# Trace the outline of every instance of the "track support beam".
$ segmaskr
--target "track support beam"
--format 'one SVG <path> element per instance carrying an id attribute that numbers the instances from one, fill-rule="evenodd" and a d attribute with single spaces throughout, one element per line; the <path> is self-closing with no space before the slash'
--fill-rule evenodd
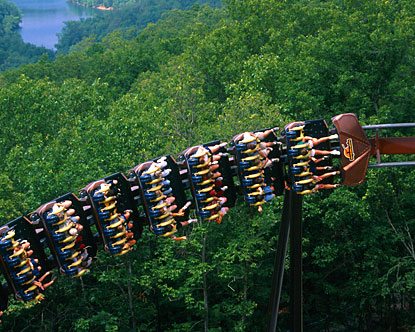
<path id="1" fill-rule="evenodd" d="M 303 293 L 302 274 L 303 270 L 302 263 L 302 209 L 303 197 L 294 192 L 290 192 L 291 222 L 290 245 L 290 278 L 291 282 L 290 289 L 290 325 L 291 327 L 290 331 L 295 332 L 303 332 Z"/>
<path id="2" fill-rule="evenodd" d="M 303 197 L 299 195 L 291 190 L 285 192 L 283 210 L 275 259 L 269 310 L 270 315 L 268 328 L 268 332 L 276 332 L 278 324 L 278 316 L 282 287 L 284 272 L 284 265 L 288 244 L 288 240 L 290 237 L 290 331 L 295 332 L 303 332 L 303 299 L 302 276 L 302 209 Z"/>
<path id="3" fill-rule="evenodd" d="M 291 202 L 290 195 L 291 191 L 285 190 L 284 201 L 278 240 L 274 264 L 274 269 L 272 279 L 272 286 L 269 307 L 269 312 L 270 316 L 268 328 L 268 332 L 275 332 L 277 327 L 278 319 L 279 307 L 281 295 L 284 272 L 284 265 L 287 252 L 288 242 L 290 230 L 291 210 Z"/>

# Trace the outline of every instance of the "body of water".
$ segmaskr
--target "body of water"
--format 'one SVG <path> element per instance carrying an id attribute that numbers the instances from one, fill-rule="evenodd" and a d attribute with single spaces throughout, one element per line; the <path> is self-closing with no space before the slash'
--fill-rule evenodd
<path id="1" fill-rule="evenodd" d="M 11 0 L 20 10 L 22 14 L 21 33 L 24 41 L 30 43 L 40 46 L 44 46 L 48 48 L 53 49 L 58 40 L 57 34 L 61 31 L 66 21 L 71 21 L 92 16 L 98 10 L 90 8 L 87 8 L 73 4 L 64 0 Z"/>

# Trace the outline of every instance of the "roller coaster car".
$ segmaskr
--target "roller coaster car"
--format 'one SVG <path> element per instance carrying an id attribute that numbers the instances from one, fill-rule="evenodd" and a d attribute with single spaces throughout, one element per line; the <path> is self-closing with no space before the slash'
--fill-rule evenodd
<path id="1" fill-rule="evenodd" d="M 34 224 L 29 218 L 25 216 L 20 217 L 15 219 L 8 223 L 7 222 L 7 226 L 15 230 L 16 234 L 14 238 L 27 240 L 30 244 L 30 249 L 33 250 L 33 257 L 39 259 L 39 263 L 43 270 L 44 271 L 49 271 L 54 267 L 51 261 L 46 256 L 44 249 L 44 244 L 42 244 L 42 240 L 44 236 L 41 226 Z"/>
<path id="2" fill-rule="evenodd" d="M 281 158 L 281 146 L 275 133 L 276 128 L 270 128 L 251 132 L 246 132 L 234 136 L 231 143 L 234 147 L 233 152 L 235 156 L 234 158 L 244 200 L 252 207 L 258 208 L 258 212 L 262 212 L 261 205 L 275 197 L 275 194 L 282 194 L 284 185 L 283 168 Z M 267 190 L 267 195 L 264 191 Z"/>
<path id="3" fill-rule="evenodd" d="M 224 187 L 225 185 L 228 189 L 225 191 L 223 196 L 227 198 L 226 203 L 222 206 L 229 207 L 234 207 L 236 200 L 236 190 L 234 182 L 231 168 L 231 164 L 229 160 L 229 155 L 226 155 L 227 151 L 226 147 L 222 147 L 218 152 L 223 154 L 218 162 L 219 164 L 218 172 L 222 174 L 223 179 L 222 182 Z M 205 147 L 213 146 L 221 143 L 221 141 L 217 140 L 202 145 Z"/>
<path id="4" fill-rule="evenodd" d="M 42 273 L 45 273 L 53 268 L 53 262 L 47 259 L 40 237 L 37 232 L 36 227 L 25 215 L 9 222 L 0 229 L 0 237 L 7 236 L 7 233 L 14 234 L 10 241 L 6 240 L 13 248 L 18 242 L 27 241 L 30 243 L 30 250 L 34 252 L 30 256 L 31 259 L 38 259 L 37 267 L 41 267 Z M 25 298 L 24 293 L 21 288 L 24 284 L 21 282 L 27 282 L 31 278 L 27 278 L 22 274 L 24 271 L 16 274 L 14 270 L 13 265 L 18 268 L 24 263 L 16 257 L 11 260 L 10 257 L 12 254 L 6 247 L 2 245 L 2 255 L 0 255 L 0 268 L 7 282 L 7 285 L 0 286 L 1 288 L 0 310 L 3 311 L 7 308 L 9 290 L 14 294 L 17 299 L 26 300 L 24 299 L 31 300 L 35 298 L 29 296 Z M 8 257 L 6 260 L 3 256 L 4 252 Z M 1 244 L 6 244 L 4 240 Z"/>
<path id="5" fill-rule="evenodd" d="M 247 144 L 251 143 L 255 142 L 255 138 L 252 142 L 248 142 L 244 135 L 249 134 L 249 133 L 242 133 L 234 136 L 230 144 L 235 147 L 234 148 L 233 152 L 235 156 L 235 162 L 238 169 L 238 173 L 241 184 L 248 186 L 253 181 L 246 181 L 243 175 L 247 172 L 249 173 L 249 168 L 252 167 L 254 155 L 258 154 L 258 151 L 247 149 Z M 264 181 L 267 186 L 273 186 L 275 195 L 282 195 L 284 186 L 283 179 L 283 164 L 278 161 L 273 163 L 270 167 L 265 168 L 263 176 Z M 269 159 L 278 160 L 282 153 L 281 146 L 278 144 L 273 146 L 267 157 Z M 263 142 L 265 143 L 279 141 L 274 131 L 270 135 L 260 140 L 256 140 L 257 143 Z M 267 129 L 256 130 L 250 134 L 254 134 L 264 132 L 274 128 L 265 128 Z M 253 153 L 251 157 L 249 155 L 248 150 Z"/>
<path id="6" fill-rule="evenodd" d="M 42 238 L 45 238 L 47 243 L 54 258 L 55 263 L 62 273 L 72 276 L 81 276 L 86 272 L 86 268 L 80 268 L 80 256 L 83 252 L 83 258 L 82 265 L 85 266 L 86 262 L 96 256 L 97 248 L 90 226 L 90 224 L 84 211 L 82 202 L 72 193 L 68 193 L 50 202 L 43 205 L 29 216 L 33 224 L 38 225 L 36 231 Z M 62 211 L 56 209 L 57 206 L 66 206 L 61 208 Z M 64 214 L 60 216 L 59 212 Z M 80 227 L 76 226 L 78 223 Z M 77 230 L 75 235 L 75 229 Z"/>
<path id="7" fill-rule="evenodd" d="M 331 140 L 336 138 L 329 135 L 329 130 L 326 121 L 320 119 L 301 122 L 294 122 L 285 126 L 283 134 L 285 136 L 287 149 L 287 176 L 287 182 L 295 192 L 303 195 L 313 193 L 312 189 L 317 181 L 320 184 L 333 184 L 333 176 L 325 176 L 327 170 L 332 169 L 332 157 L 326 153 L 332 151 Z M 327 154 L 322 157 L 323 152 Z M 319 157 L 312 157 L 318 155 Z"/>
<path id="8" fill-rule="evenodd" d="M 281 160 L 273 163 L 272 167 L 266 168 L 264 174 L 265 182 L 272 185 L 274 189 L 274 195 L 283 195 L 284 191 L 284 167 L 281 161 L 282 150 L 282 144 L 277 144 L 272 147 L 273 149 L 268 156 L 269 159 L 277 159 Z M 277 132 L 273 130 L 272 134 L 263 139 L 262 138 L 262 142 L 277 142 L 279 138 L 277 136 Z M 254 131 L 254 133 L 261 132 L 272 129 L 274 128 L 266 128 L 260 130 Z"/>
<path id="9" fill-rule="evenodd" d="M 191 192 L 194 198 L 195 208 L 201 220 L 221 222 L 223 214 L 217 213 L 219 210 L 234 206 L 236 198 L 235 188 L 231 172 L 231 168 L 225 142 L 213 141 L 208 143 L 188 148 L 180 154 L 183 170 L 185 168 Z"/>
<path id="10" fill-rule="evenodd" d="M 156 206 L 168 196 L 174 196 L 175 199 L 173 204 L 181 207 L 185 205 L 187 201 L 185 190 L 182 184 L 182 176 L 180 173 L 180 169 L 172 155 L 166 155 L 140 164 L 133 168 L 130 172 L 134 177 L 134 183 L 137 184 L 145 214 L 145 218 L 152 226 L 156 212 L 152 211 L 152 205 Z M 164 166 L 159 175 L 155 174 L 150 174 L 148 171 L 152 164 L 163 159 Z M 183 217 L 176 217 L 177 220 L 186 220 L 190 211 L 186 210 L 184 213 Z M 160 191 L 163 195 L 159 194 Z"/>
<path id="11" fill-rule="evenodd" d="M 325 120 L 320 119 L 316 120 L 309 120 L 304 122 L 304 135 L 316 138 L 320 138 L 329 136 L 329 131 L 328 126 Z M 319 144 L 316 148 L 320 150 L 326 150 L 330 151 L 332 148 L 330 141 L 326 141 Z M 317 165 L 321 167 L 327 166 L 332 167 L 332 158 L 328 157 Z M 322 184 L 333 184 L 333 178 L 331 177 L 319 182 Z M 327 171 L 321 171 L 315 170 L 312 172 L 316 175 L 322 175 Z"/>
<path id="12" fill-rule="evenodd" d="M 117 181 L 117 187 L 119 190 L 119 194 L 117 197 L 117 205 L 120 211 L 125 211 L 129 210 L 131 213 L 129 220 L 134 222 L 134 226 L 132 232 L 134 233 L 134 237 L 137 241 L 141 237 L 143 230 L 144 219 L 139 216 L 136 200 L 135 202 L 134 197 L 131 187 L 130 181 L 126 178 L 124 174 L 120 173 L 116 173 L 104 178 L 105 181 Z"/>
<path id="13" fill-rule="evenodd" d="M 106 250 L 111 254 L 116 255 L 121 255 L 127 253 L 141 236 L 143 228 L 143 223 L 140 217 L 137 209 L 137 205 L 132 194 L 130 182 L 122 173 L 115 173 L 115 174 L 89 184 L 81 192 L 86 212 L 95 219 L 95 223 Z"/>
<path id="14" fill-rule="evenodd" d="M 371 153 L 371 145 L 355 114 L 347 113 L 333 117 L 332 121 L 336 129 L 339 136 L 341 152 L 341 158 L 342 184 L 348 186 L 355 186 L 362 183 L 365 179 Z"/>
<path id="15" fill-rule="evenodd" d="M 150 167 L 153 161 L 149 161 L 140 164 L 133 168 L 130 172 L 134 178 L 134 182 L 138 185 L 139 190 L 142 204 L 146 217 L 147 222 L 152 226 L 153 225 L 152 220 L 160 215 L 160 211 L 152 211 L 150 206 L 151 202 L 155 203 L 163 199 L 163 195 L 158 195 L 155 191 L 150 192 L 146 190 L 147 184 L 154 181 L 154 176 L 145 173 Z M 156 233 L 158 235 L 162 235 L 162 231 L 160 229 L 160 234 Z M 165 179 L 167 179 L 167 175 Z"/>
<path id="16" fill-rule="evenodd" d="M 142 205 L 144 209 L 145 215 L 151 230 L 155 235 L 163 237 L 171 237 L 176 239 L 175 233 L 177 232 L 177 221 L 185 221 L 188 216 L 188 210 L 185 208 L 187 201 L 182 183 L 182 180 L 179 168 L 175 160 L 172 156 L 168 155 L 140 164 L 130 171 L 140 193 Z"/>
<path id="17" fill-rule="evenodd" d="M 155 193 L 144 191 L 145 183 L 149 180 L 145 181 L 142 173 L 154 162 L 163 158 L 166 163 L 165 169 L 169 170 L 165 176 L 163 176 L 164 179 L 170 182 L 169 186 L 171 190 L 170 194 L 176 198 L 174 204 L 178 206 L 184 206 L 187 201 L 185 190 L 182 183 L 182 176 L 180 173 L 180 169 L 174 157 L 170 155 L 159 157 L 138 165 L 131 171 L 136 177 L 136 183 L 138 184 L 142 200 L 144 205 L 146 201 L 146 196 L 155 196 Z M 187 218 L 188 214 L 187 210 L 183 219 L 183 220 Z M 146 206 L 145 205 L 146 214 L 148 214 Z M 147 175 L 149 178 L 151 177 Z"/>

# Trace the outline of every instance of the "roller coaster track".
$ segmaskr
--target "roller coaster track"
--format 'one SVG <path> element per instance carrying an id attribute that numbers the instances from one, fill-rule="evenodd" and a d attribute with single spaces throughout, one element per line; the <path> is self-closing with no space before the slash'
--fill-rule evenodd
<path id="1" fill-rule="evenodd" d="M 242 197 L 246 204 L 261 213 L 262 206 L 278 196 L 285 196 L 272 281 L 272 290 L 270 298 L 268 331 L 276 331 L 287 247 L 290 238 L 290 271 L 291 331 L 303 331 L 302 304 L 302 204 L 304 196 L 324 190 L 330 190 L 342 186 L 354 186 L 363 183 L 368 168 L 404 166 L 415 166 L 415 161 L 382 161 L 382 155 L 415 155 L 415 137 L 381 137 L 383 130 L 404 130 L 415 127 L 415 123 L 372 125 L 362 127 L 354 114 L 340 114 L 332 119 L 334 127 L 330 130 L 324 119 L 289 123 L 284 129 L 271 128 L 238 134 L 229 142 L 216 141 L 188 148 L 175 158 L 169 154 L 140 164 L 125 173 L 116 173 L 86 185 L 78 194 L 68 193 L 44 204 L 31 213 L 14 219 L 0 228 L 0 268 L 7 282 L 0 291 L 0 311 L 7 310 L 9 294 L 22 301 L 40 301 L 44 299 L 44 289 L 54 284 L 49 272 L 56 268 L 62 274 L 72 277 L 80 277 L 88 272 L 100 245 L 108 254 L 116 256 L 128 254 L 136 245 L 146 225 L 157 236 L 169 238 L 178 241 L 187 239 L 180 230 L 196 221 L 221 223 L 228 210 L 234 206 L 238 197 Z M 195 210 L 198 219 L 191 218 L 190 210 Z M 371 132 L 373 137 L 367 138 L 365 131 Z M 369 163 L 371 158 L 375 159 L 375 163 Z"/>

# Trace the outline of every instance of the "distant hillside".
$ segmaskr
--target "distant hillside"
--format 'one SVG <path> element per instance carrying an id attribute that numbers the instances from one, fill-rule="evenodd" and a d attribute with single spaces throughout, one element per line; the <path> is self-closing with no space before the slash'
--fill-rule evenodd
<path id="1" fill-rule="evenodd" d="M 117 8 L 136 2 L 141 2 L 141 0 L 71 0 L 73 3 L 88 7 L 92 7 L 94 8 L 101 7 L 110 9 Z"/>
<path id="2" fill-rule="evenodd" d="M 85 6 L 92 7 L 97 7 L 114 8 L 114 9 L 122 7 L 122 6 L 135 4 L 141 6 L 148 6 L 155 2 L 156 6 L 164 3 L 162 1 L 150 0 L 151 1 L 145 0 L 72 0 L 72 2 Z M 215 1 L 203 1 L 187 0 L 179 1 L 181 0 L 170 1 L 171 2 L 175 4 L 175 8 L 183 7 L 184 8 L 189 6 L 196 2 L 200 3 L 215 2 L 219 3 L 221 0 Z M 168 0 L 164 2 L 169 2 Z"/>
<path id="3" fill-rule="evenodd" d="M 137 35 L 139 31 L 149 23 L 153 23 L 160 19 L 163 13 L 172 9 L 188 9 L 194 5 L 201 4 L 207 4 L 216 7 L 221 5 L 221 0 L 186 0 L 182 1 L 176 0 L 138 0 L 134 1 L 128 0 L 107 0 L 103 2 L 100 0 L 80 0 L 76 2 L 90 6 L 97 6 L 102 5 L 109 7 L 120 8 L 116 10 L 101 13 L 100 15 L 79 21 L 68 21 L 59 36 L 59 41 L 57 45 L 57 49 L 58 53 L 67 53 L 74 45 L 87 38 L 91 38 L 95 41 L 99 41 L 108 34 L 116 30 L 120 30 L 127 39 Z"/>
<path id="4" fill-rule="evenodd" d="M 54 53 L 42 47 L 37 47 L 31 44 L 24 43 L 18 30 L 21 19 L 20 13 L 17 7 L 7 0 L 0 0 L 0 71 L 21 65 L 37 61 L 43 54 L 51 55 Z"/>

